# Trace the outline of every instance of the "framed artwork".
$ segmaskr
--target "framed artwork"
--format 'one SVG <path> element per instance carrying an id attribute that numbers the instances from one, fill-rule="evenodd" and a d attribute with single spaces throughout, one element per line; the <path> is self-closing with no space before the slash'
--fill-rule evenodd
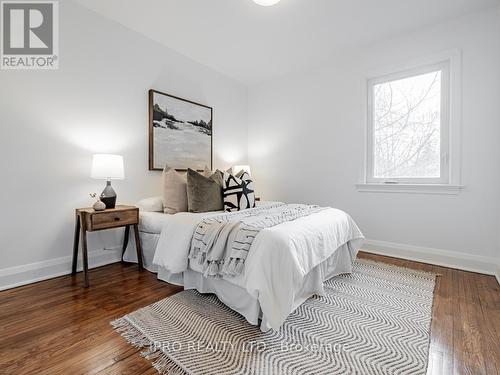
<path id="1" fill-rule="evenodd" d="M 212 144 L 213 108 L 154 90 L 149 90 L 149 170 L 163 170 L 165 165 L 178 170 L 185 170 L 189 168 L 197 170 L 203 170 L 205 166 L 212 168 Z"/>

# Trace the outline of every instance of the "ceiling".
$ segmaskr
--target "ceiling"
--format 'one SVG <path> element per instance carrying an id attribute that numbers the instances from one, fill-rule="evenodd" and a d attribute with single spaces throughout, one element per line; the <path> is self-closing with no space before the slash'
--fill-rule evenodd
<path id="1" fill-rule="evenodd" d="M 249 0 L 76 0 L 81 4 L 196 61 L 248 85 L 255 84 L 292 71 L 308 68 L 326 60 L 345 48 L 367 44 L 400 33 L 422 28 L 428 25 L 497 5 L 498 0 L 283 0 L 273 7 L 262 7 Z"/>

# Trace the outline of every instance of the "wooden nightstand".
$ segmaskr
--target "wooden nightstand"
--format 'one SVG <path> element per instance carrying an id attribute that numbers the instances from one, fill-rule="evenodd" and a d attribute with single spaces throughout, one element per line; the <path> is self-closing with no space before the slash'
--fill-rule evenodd
<path id="1" fill-rule="evenodd" d="M 114 209 L 107 209 L 103 211 L 96 211 L 91 208 L 76 209 L 76 212 L 73 254 L 72 271 L 72 275 L 76 274 L 79 243 L 79 238 L 81 235 L 82 245 L 82 251 L 84 278 L 84 286 L 89 287 L 88 268 L 87 232 L 123 227 L 125 227 L 125 236 L 122 251 L 122 258 L 128 243 L 130 226 L 133 226 L 135 239 L 139 270 L 143 269 L 142 249 L 141 249 L 138 229 L 139 215 L 139 208 L 132 206 L 117 205 Z"/>

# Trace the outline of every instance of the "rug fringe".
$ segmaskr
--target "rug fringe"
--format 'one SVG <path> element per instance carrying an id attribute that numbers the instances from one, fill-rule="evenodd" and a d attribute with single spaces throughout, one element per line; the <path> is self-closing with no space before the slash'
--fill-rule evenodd
<path id="1" fill-rule="evenodd" d="M 158 348 L 154 348 L 152 341 L 146 338 L 143 333 L 136 328 L 125 318 L 122 318 L 115 320 L 110 323 L 115 331 L 121 335 L 128 343 L 135 347 L 140 349 L 145 348 L 149 349 L 141 352 L 141 356 L 151 361 L 153 366 L 160 374 L 175 375 L 187 375 L 188 373 L 176 363 L 165 353 Z"/>
<path id="2" fill-rule="evenodd" d="M 151 344 L 150 340 L 146 338 L 143 334 L 130 324 L 125 318 L 121 318 L 116 320 L 110 323 L 114 329 L 132 345 L 137 348 L 143 348 Z"/>
<path id="3" fill-rule="evenodd" d="M 166 355 L 163 353 L 161 353 L 156 361 L 152 363 L 153 367 L 161 374 L 174 375 L 186 375 L 187 373 L 179 366 L 174 362 Z"/>

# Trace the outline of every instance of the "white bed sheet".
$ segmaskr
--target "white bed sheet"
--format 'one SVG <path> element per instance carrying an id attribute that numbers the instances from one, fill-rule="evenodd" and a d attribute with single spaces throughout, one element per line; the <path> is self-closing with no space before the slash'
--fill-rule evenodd
<path id="1" fill-rule="evenodd" d="M 171 219 L 173 215 L 160 212 L 154 212 L 140 211 L 139 220 L 139 231 L 154 234 L 160 234 L 163 228 L 168 224 Z"/>

